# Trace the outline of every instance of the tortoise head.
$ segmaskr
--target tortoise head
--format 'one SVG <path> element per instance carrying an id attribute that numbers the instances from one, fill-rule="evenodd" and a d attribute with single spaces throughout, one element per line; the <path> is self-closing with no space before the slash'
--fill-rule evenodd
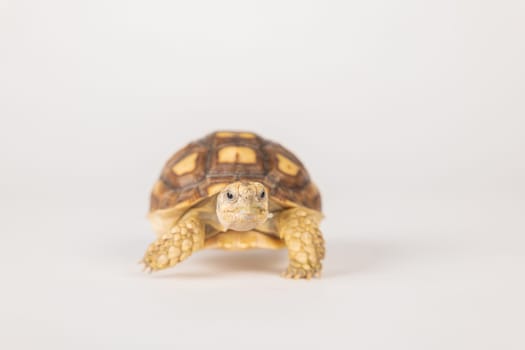
<path id="1" fill-rule="evenodd" d="M 268 194 L 265 186 L 257 182 L 233 182 L 227 186 L 218 194 L 216 212 L 220 222 L 226 230 L 231 229 L 237 231 L 248 231 L 264 223 L 269 218 L 268 201 Z"/>

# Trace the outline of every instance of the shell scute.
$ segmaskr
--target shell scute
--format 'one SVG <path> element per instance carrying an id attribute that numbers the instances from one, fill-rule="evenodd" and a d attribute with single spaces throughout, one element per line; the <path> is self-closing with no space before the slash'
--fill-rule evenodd
<path id="1" fill-rule="evenodd" d="M 172 208 L 186 208 L 218 192 L 229 183 L 240 180 L 259 181 L 266 186 L 272 199 L 285 206 L 303 206 L 317 210 L 321 210 L 321 199 L 318 189 L 311 181 L 307 171 L 299 159 L 291 152 L 279 144 L 264 139 L 258 135 L 250 132 L 218 131 L 188 145 L 173 155 L 166 163 L 152 191 L 150 205 L 150 211 L 162 210 Z"/>

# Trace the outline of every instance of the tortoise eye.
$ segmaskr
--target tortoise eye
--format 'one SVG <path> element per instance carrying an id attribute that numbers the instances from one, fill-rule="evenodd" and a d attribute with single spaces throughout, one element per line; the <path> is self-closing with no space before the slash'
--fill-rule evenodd
<path id="1" fill-rule="evenodd" d="M 226 194 L 227 198 L 230 200 L 231 200 L 235 197 L 233 195 L 229 190 Z"/>
<path id="2" fill-rule="evenodd" d="M 260 197 L 261 199 L 265 198 L 266 194 L 264 190 L 260 193 Z"/>

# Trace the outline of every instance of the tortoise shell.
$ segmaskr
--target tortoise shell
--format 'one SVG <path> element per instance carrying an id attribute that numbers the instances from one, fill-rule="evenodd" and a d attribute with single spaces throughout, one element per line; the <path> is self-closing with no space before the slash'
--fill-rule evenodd
<path id="1" fill-rule="evenodd" d="M 227 185 L 232 182 L 246 180 L 260 182 L 266 186 L 271 199 L 284 207 L 302 206 L 321 211 L 321 200 L 319 191 L 311 180 L 307 171 L 297 157 L 287 149 L 278 144 L 265 139 L 256 134 L 248 132 L 240 132 L 220 131 L 208 135 L 203 138 L 191 143 L 176 153 L 166 162 L 159 179 L 155 184 L 151 195 L 150 212 L 166 209 L 181 209 L 188 208 L 205 199 L 219 192 Z"/>

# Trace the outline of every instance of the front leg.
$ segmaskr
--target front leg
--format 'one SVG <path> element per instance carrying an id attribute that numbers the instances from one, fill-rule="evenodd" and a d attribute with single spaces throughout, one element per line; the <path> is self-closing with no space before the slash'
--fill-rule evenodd
<path id="1" fill-rule="evenodd" d="M 297 279 L 302 278 L 310 279 L 312 276 L 319 277 L 322 268 L 321 261 L 324 257 L 325 251 L 324 240 L 318 226 L 323 215 L 316 211 L 304 208 L 294 208 L 285 211 L 279 215 L 278 226 L 280 236 L 288 247 L 288 251 L 290 263 L 288 268 L 283 274 L 284 277 Z"/>
<path id="2" fill-rule="evenodd" d="M 194 252 L 202 248 L 204 244 L 204 224 L 194 215 L 190 215 L 185 216 L 177 222 L 169 232 L 159 236 L 157 240 L 152 243 L 148 248 L 142 261 L 148 271 L 155 271 L 167 268 L 173 266 L 189 257 Z"/>

